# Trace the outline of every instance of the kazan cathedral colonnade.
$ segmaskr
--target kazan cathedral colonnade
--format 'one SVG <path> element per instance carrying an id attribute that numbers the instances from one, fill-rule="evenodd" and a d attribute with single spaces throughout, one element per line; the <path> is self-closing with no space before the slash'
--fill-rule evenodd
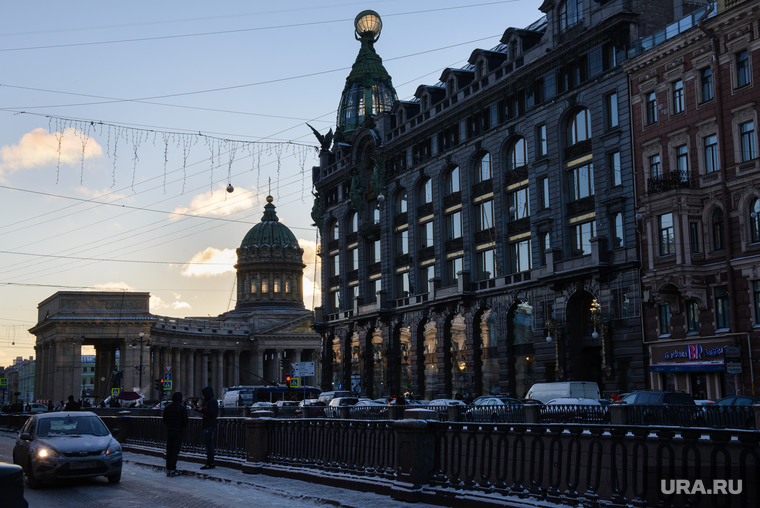
<path id="1" fill-rule="evenodd" d="M 37 363 L 35 383 L 36 399 L 66 400 L 69 395 L 97 402 L 108 396 L 114 384 L 127 391 L 136 391 L 153 400 L 161 398 L 153 383 L 170 371 L 173 384 L 172 391 L 181 391 L 185 397 L 200 397 L 203 386 L 212 386 L 217 397 L 221 397 L 225 387 L 240 385 L 261 385 L 282 382 L 288 373 L 280 368 L 282 359 L 289 363 L 318 360 L 320 338 L 312 329 L 313 313 L 303 307 L 303 251 L 293 233 L 278 220 L 272 197 L 268 196 L 262 220 L 247 233 L 237 251 L 237 300 L 235 309 L 215 317 L 170 318 L 151 314 L 149 308 L 150 294 L 145 292 L 57 292 L 38 305 L 38 323 L 29 331 L 37 337 L 35 348 Z M 82 346 L 93 346 L 95 350 L 94 387 L 89 393 L 82 389 L 81 355 Z M 305 385 L 317 385 L 316 376 L 302 380 Z"/>

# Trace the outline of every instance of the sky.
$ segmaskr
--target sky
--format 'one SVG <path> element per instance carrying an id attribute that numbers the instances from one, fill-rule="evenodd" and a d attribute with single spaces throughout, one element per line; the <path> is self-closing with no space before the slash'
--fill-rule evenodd
<path id="1" fill-rule="evenodd" d="M 370 8 L 381 15 L 384 27 L 376 46 L 400 99 L 411 99 L 418 85 L 436 83 L 446 67 L 462 67 L 476 48 L 493 48 L 509 26 L 524 28 L 542 16 L 539 0 L 460 2 L 451 0 L 289 1 L 278 3 L 243 1 L 209 2 L 177 0 L 161 2 L 8 2 L 0 19 L 0 366 L 11 365 L 15 357 L 32 357 L 35 338 L 26 331 L 37 322 L 37 305 L 57 291 L 129 290 L 151 292 L 151 313 L 173 317 L 216 316 L 235 307 L 235 251 L 249 229 L 260 220 L 266 195 L 271 191 L 280 221 L 292 229 L 305 253 L 304 291 L 307 308 L 319 301 L 319 282 L 315 272 L 317 231 L 311 224 L 311 168 L 317 164 L 317 141 L 306 123 L 323 133 L 335 127 L 336 110 L 345 81 L 360 47 L 354 36 L 353 20 L 359 12 Z"/>

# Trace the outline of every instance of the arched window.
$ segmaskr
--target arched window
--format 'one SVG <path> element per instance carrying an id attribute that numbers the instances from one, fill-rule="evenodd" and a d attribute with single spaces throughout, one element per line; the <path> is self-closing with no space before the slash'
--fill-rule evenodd
<path id="1" fill-rule="evenodd" d="M 487 152 L 478 157 L 475 162 L 474 170 L 474 174 L 475 182 L 473 183 L 478 183 L 492 179 L 491 160 L 490 154 Z"/>
<path id="2" fill-rule="evenodd" d="M 432 181 L 430 178 L 426 178 L 420 186 L 418 194 L 418 206 L 432 202 Z"/>
<path id="3" fill-rule="evenodd" d="M 577 143 L 591 138 L 591 119 L 589 109 L 583 108 L 575 113 L 568 124 L 567 131 L 567 146 L 571 146 Z"/>
<path id="4" fill-rule="evenodd" d="M 509 147 L 507 158 L 507 170 L 513 170 L 525 166 L 527 163 L 527 146 L 525 138 L 519 137 Z"/>
<path id="5" fill-rule="evenodd" d="M 723 214 L 722 210 L 718 209 L 713 212 L 712 219 L 713 243 L 713 250 L 717 251 L 725 249 L 723 232 L 724 226 L 724 221 Z"/>
<path id="6" fill-rule="evenodd" d="M 750 221 L 749 221 L 751 232 L 751 243 L 760 242 L 760 199 L 754 199 L 750 204 Z"/>
<path id="7" fill-rule="evenodd" d="M 335 219 L 330 225 L 330 230 L 329 237 L 330 241 L 335 241 L 339 239 L 340 238 L 339 229 L 339 222 Z"/>
<path id="8" fill-rule="evenodd" d="M 395 203 L 395 215 L 399 215 L 407 212 L 407 193 L 404 188 L 397 193 Z"/>
<path id="9" fill-rule="evenodd" d="M 583 19 L 583 0 L 568 0 L 560 5 L 560 29 L 563 30 Z"/>
<path id="10" fill-rule="evenodd" d="M 445 194 L 449 195 L 460 191 L 460 172 L 458 166 L 455 166 L 447 173 L 445 183 Z"/>
<path id="11" fill-rule="evenodd" d="M 355 212 L 351 212 L 348 217 L 348 221 L 347 222 L 349 230 L 348 233 L 354 233 L 358 231 L 358 214 Z"/>

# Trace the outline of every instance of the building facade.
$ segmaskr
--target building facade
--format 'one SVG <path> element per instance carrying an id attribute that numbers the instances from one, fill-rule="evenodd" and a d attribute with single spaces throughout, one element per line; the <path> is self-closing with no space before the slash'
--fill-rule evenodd
<path id="1" fill-rule="evenodd" d="M 621 67 L 635 41 L 674 21 L 674 6 L 670 2 L 576 1 L 543 3 L 543 17 L 524 29 L 509 28 L 494 49 L 473 51 L 464 69 L 445 68 L 437 84 L 419 86 L 414 99 L 378 109 L 370 99 L 392 89 L 386 70 L 375 67 L 377 80 L 365 74 L 359 86 L 366 90 L 362 123 L 351 123 L 339 112 L 335 145 L 323 148 L 319 167 L 314 169 L 316 196 L 313 217 L 321 232 L 323 307 L 317 315 L 323 341 L 324 387 L 349 388 L 372 397 L 410 393 L 423 398 L 476 396 L 493 392 L 523 397 L 534 381 L 593 380 L 606 392 L 622 392 L 645 387 L 639 282 L 640 255 L 636 245 L 635 196 L 627 76 Z M 357 38 L 377 40 L 375 33 L 363 34 L 357 26 Z M 353 69 L 363 66 L 361 50 Z M 349 76 L 345 89 L 352 89 L 354 76 Z"/>
<path id="2" fill-rule="evenodd" d="M 641 54 L 623 64 L 630 78 L 636 177 L 638 230 L 641 242 L 644 333 L 648 356 L 648 372 L 652 388 L 688 391 L 697 397 L 714 399 L 733 394 L 755 394 L 755 359 L 760 357 L 760 165 L 758 158 L 758 102 L 760 95 L 760 5 L 755 1 L 722 2 L 708 15 L 687 17 L 660 35 L 643 42 Z"/>
<path id="3" fill-rule="evenodd" d="M 302 298 L 303 252 L 292 232 L 278 220 L 272 197 L 268 196 L 262 220 L 247 233 L 237 251 L 237 300 L 235 309 L 213 318 L 207 317 L 178 319 L 150 314 L 149 293 L 131 292 L 58 292 L 38 305 L 38 322 L 29 332 L 37 336 L 36 349 L 38 361 L 35 382 L 41 399 L 65 400 L 69 395 L 91 397 L 95 402 L 106 399 L 113 388 L 138 392 L 153 400 L 163 398 L 164 392 L 155 390 L 155 379 L 172 380 L 172 391 L 180 391 L 187 397 L 200 396 L 203 386 L 211 386 L 219 398 L 228 386 L 280 384 L 291 371 L 281 368 L 283 358 L 288 363 L 319 360 L 320 339 L 313 329 L 313 313 L 305 309 Z M 89 363 L 80 354 L 83 345 L 93 346 L 96 354 Z M 316 379 L 306 378 L 304 384 L 316 384 Z"/>
<path id="4" fill-rule="evenodd" d="M 0 377 L 6 377 L 8 381 L 6 401 L 13 403 L 19 402 L 25 403 L 34 401 L 34 386 L 35 364 L 34 358 L 30 356 L 27 360 L 20 356 L 13 360 L 13 364 L 5 369 L 5 375 Z"/>

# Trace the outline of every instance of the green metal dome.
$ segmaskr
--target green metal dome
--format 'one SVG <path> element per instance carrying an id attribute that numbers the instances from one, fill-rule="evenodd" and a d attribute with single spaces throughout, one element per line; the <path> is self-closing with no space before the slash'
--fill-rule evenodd
<path id="1" fill-rule="evenodd" d="M 272 203 L 273 199 L 272 196 L 267 196 L 267 205 L 265 205 L 265 211 L 260 222 L 251 228 L 244 238 L 241 244 L 241 248 L 256 246 L 287 246 L 300 247 L 295 236 L 288 227 L 280 223 L 275 211 L 275 207 Z"/>
<path id="2" fill-rule="evenodd" d="M 374 51 L 374 43 L 379 37 L 382 24 L 379 15 L 373 11 L 364 11 L 357 16 L 355 21 L 356 39 L 361 41 L 361 48 L 346 82 L 341 98 L 338 113 L 336 133 L 347 133 L 361 126 L 366 118 L 390 110 L 397 97 L 396 92 L 392 84 L 391 77 L 383 66 L 381 57 Z"/>

